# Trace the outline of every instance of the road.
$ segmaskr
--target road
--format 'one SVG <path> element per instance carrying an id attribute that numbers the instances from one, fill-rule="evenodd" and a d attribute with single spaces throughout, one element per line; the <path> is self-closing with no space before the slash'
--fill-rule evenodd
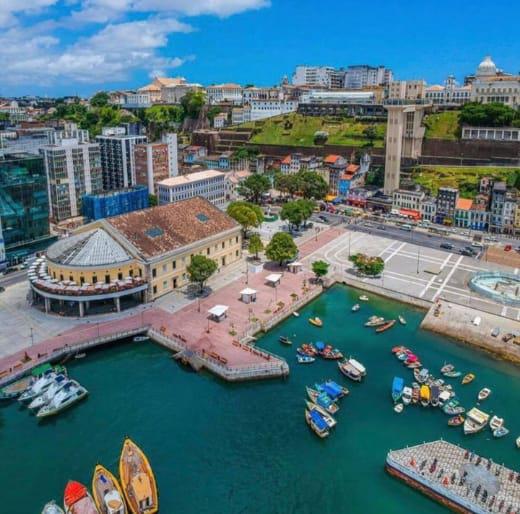
<path id="1" fill-rule="evenodd" d="M 26 280 L 27 270 L 20 270 L 5 275 L 0 277 L 0 286 L 4 287 L 4 288 Z"/>

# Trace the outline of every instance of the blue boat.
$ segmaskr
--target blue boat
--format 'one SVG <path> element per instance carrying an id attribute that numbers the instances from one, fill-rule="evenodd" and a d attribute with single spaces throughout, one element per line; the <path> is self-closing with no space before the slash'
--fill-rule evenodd
<path id="1" fill-rule="evenodd" d="M 329 387 L 332 388 L 336 391 L 338 392 L 340 398 L 341 398 L 349 394 L 349 392 L 348 388 L 344 387 L 332 380 L 328 380 L 324 383 Z"/>
<path id="2" fill-rule="evenodd" d="M 322 341 L 317 341 L 314 345 L 318 352 L 322 352 L 325 348 L 326 344 Z"/>
<path id="3" fill-rule="evenodd" d="M 339 410 L 338 406 L 325 392 L 321 392 L 317 390 L 307 387 L 307 393 L 309 397 L 313 402 L 322 407 L 329 413 L 333 414 Z"/>
<path id="4" fill-rule="evenodd" d="M 326 393 L 333 401 L 337 400 L 348 394 L 348 389 L 342 387 L 338 384 L 331 380 L 329 380 L 321 384 L 315 384 L 315 387 L 318 391 Z"/>
<path id="5" fill-rule="evenodd" d="M 400 399 L 404 386 L 404 382 L 403 378 L 399 377 L 394 377 L 392 385 L 392 397 L 395 403 L 396 402 Z"/>
<path id="6" fill-rule="evenodd" d="M 306 421 L 314 432 L 321 438 L 326 438 L 329 434 L 329 428 L 325 420 L 319 412 L 313 409 L 312 411 L 306 410 L 305 413 Z"/>

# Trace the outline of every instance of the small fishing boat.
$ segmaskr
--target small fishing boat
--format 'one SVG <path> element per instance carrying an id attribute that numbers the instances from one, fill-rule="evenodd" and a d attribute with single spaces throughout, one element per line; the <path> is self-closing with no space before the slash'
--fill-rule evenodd
<path id="1" fill-rule="evenodd" d="M 322 407 L 330 414 L 335 414 L 339 410 L 339 406 L 329 397 L 327 393 L 321 392 L 318 391 L 309 387 L 306 387 L 306 390 L 309 397 L 313 402 Z"/>
<path id="2" fill-rule="evenodd" d="M 325 345 L 322 347 L 317 345 L 324 344 L 321 342 L 317 342 L 315 345 L 318 350 L 319 355 L 326 359 L 333 360 L 337 360 L 343 358 L 342 352 L 338 348 L 334 348 L 330 345 Z"/>
<path id="3" fill-rule="evenodd" d="M 463 415 L 459 414 L 450 418 L 448 421 L 448 425 L 451 426 L 459 426 L 463 424 L 465 419 Z"/>
<path id="4" fill-rule="evenodd" d="M 411 353 L 407 354 L 404 364 L 407 366 L 411 364 L 416 362 L 418 359 L 418 358 L 415 354 Z"/>
<path id="5" fill-rule="evenodd" d="M 133 338 L 134 343 L 135 342 L 141 342 L 148 341 L 149 339 L 149 337 L 145 335 L 138 335 Z"/>
<path id="6" fill-rule="evenodd" d="M 452 416 L 460 414 L 463 414 L 465 411 L 464 407 L 462 407 L 457 399 L 454 398 L 450 400 L 443 406 L 443 412 L 448 415 Z"/>
<path id="7" fill-rule="evenodd" d="M 349 394 L 348 388 L 339 384 L 334 381 L 329 379 L 321 385 L 325 390 L 333 399 L 337 398 L 341 399 Z"/>
<path id="8" fill-rule="evenodd" d="M 517 448 L 519 448 L 520 450 L 520 435 L 518 438 L 517 436 L 516 443 Z"/>
<path id="9" fill-rule="evenodd" d="M 312 412 L 314 410 L 315 410 L 320 413 L 329 428 L 333 428 L 337 423 L 336 419 L 332 416 L 324 409 L 320 406 L 314 403 L 307 400 L 306 401 L 306 405 L 308 410 Z"/>
<path id="10" fill-rule="evenodd" d="M 297 360 L 299 364 L 306 364 L 314 362 L 316 359 L 313 357 L 306 355 L 301 355 L 297 354 Z"/>
<path id="11" fill-rule="evenodd" d="M 471 383 L 475 378 L 475 374 L 471 373 L 467 373 L 463 378 L 461 382 L 464 385 Z"/>
<path id="12" fill-rule="evenodd" d="M 403 411 L 404 407 L 403 403 L 396 403 L 394 407 L 394 411 L 397 413 L 401 413 Z"/>
<path id="13" fill-rule="evenodd" d="M 90 494 L 84 485 L 75 481 L 69 481 L 65 487 L 64 496 L 64 506 L 66 514 L 100 514 Z"/>
<path id="14" fill-rule="evenodd" d="M 404 351 L 408 350 L 405 346 L 399 345 L 401 346 L 396 346 L 391 349 L 391 352 L 394 354 L 400 353 Z"/>
<path id="15" fill-rule="evenodd" d="M 404 404 L 404 405 L 408 405 L 412 402 L 413 394 L 413 389 L 407 386 L 405 387 L 404 387 L 402 392 L 401 399 Z"/>
<path id="16" fill-rule="evenodd" d="M 412 390 L 412 404 L 416 404 L 419 402 L 420 394 L 420 387 L 418 386 L 414 386 Z"/>
<path id="17" fill-rule="evenodd" d="M 314 356 L 318 354 L 317 350 L 312 343 L 304 343 L 297 349 L 297 353 L 301 355 Z"/>
<path id="18" fill-rule="evenodd" d="M 464 422 L 464 433 L 468 435 L 476 433 L 482 430 L 487 424 L 489 420 L 489 414 L 486 413 L 474 407 L 467 412 L 466 418 Z"/>
<path id="19" fill-rule="evenodd" d="M 352 312 L 356 312 L 360 310 L 360 306 L 359 304 L 355 304 L 352 308 L 352 310 L 351 308 Z"/>
<path id="20" fill-rule="evenodd" d="M 447 373 L 445 372 L 450 372 L 454 370 L 455 368 L 455 366 L 454 365 L 449 363 L 447 365 L 446 363 L 441 367 L 440 372 L 443 374 Z"/>
<path id="21" fill-rule="evenodd" d="M 338 362 L 338 366 L 341 372 L 348 378 L 352 380 L 357 382 L 361 382 L 362 376 L 358 369 L 353 366 L 348 360 L 342 360 L 344 361 Z"/>
<path id="22" fill-rule="evenodd" d="M 384 325 L 387 321 L 382 317 L 373 316 L 368 319 L 368 320 L 364 325 L 367 327 L 376 327 Z"/>
<path id="23" fill-rule="evenodd" d="M 398 316 L 399 321 L 402 325 L 406 325 L 407 323 L 406 319 L 401 315 Z"/>
<path id="24" fill-rule="evenodd" d="M 312 317 L 314 318 L 309 318 L 309 322 L 313 325 L 317 327 L 322 327 L 323 325 L 323 324 L 322 320 L 318 317 Z"/>
<path id="25" fill-rule="evenodd" d="M 32 369 L 30 374 L 19 379 L 3 387 L 0 391 L 0 400 L 6 400 L 16 398 L 22 394 L 27 389 L 38 379 L 47 374 L 53 371 L 57 372 L 61 369 L 66 369 L 58 366 L 55 370 L 50 364 L 43 364 Z"/>
<path id="26" fill-rule="evenodd" d="M 440 389 L 438 385 L 431 385 L 430 388 L 430 403 L 432 407 L 438 407 L 439 405 L 439 401 Z"/>
<path id="27" fill-rule="evenodd" d="M 398 360 L 403 361 L 403 362 L 407 360 L 409 356 L 409 352 L 411 351 L 407 350 L 406 351 L 396 354 Z"/>
<path id="28" fill-rule="evenodd" d="M 423 407 L 427 407 L 430 403 L 431 396 L 431 392 L 429 386 L 423 384 L 420 388 L 420 402 Z"/>
<path id="29" fill-rule="evenodd" d="M 509 431 L 506 427 L 502 426 L 494 430 L 493 431 L 493 437 L 498 438 L 500 438 L 505 436 L 510 433 L 509 432 Z"/>
<path id="30" fill-rule="evenodd" d="M 459 371 L 447 371 L 449 372 L 444 372 L 443 375 L 448 378 L 456 378 L 460 377 L 462 373 Z"/>
<path id="31" fill-rule="evenodd" d="M 490 419 L 489 425 L 491 430 L 495 430 L 503 426 L 504 422 L 504 419 L 499 417 L 495 415 Z"/>
<path id="32" fill-rule="evenodd" d="M 120 458 L 119 467 L 119 474 L 123 491 L 129 510 L 133 514 L 152 514 L 157 513 L 159 509 L 157 488 L 154 474 L 145 453 L 128 437 L 124 442 Z"/>
<path id="33" fill-rule="evenodd" d="M 420 368 L 422 367 L 422 363 L 421 362 L 417 360 L 417 361 L 411 363 L 406 365 L 407 368 L 412 369 Z"/>
<path id="34" fill-rule="evenodd" d="M 74 357 L 77 361 L 78 360 L 82 359 L 86 357 L 86 353 L 84 352 L 80 353 L 78 353 L 74 355 Z"/>
<path id="35" fill-rule="evenodd" d="M 41 514 L 64 514 L 63 508 L 62 510 L 61 507 L 57 505 L 55 501 L 54 500 L 52 501 L 47 503 L 44 507 Z"/>
<path id="36" fill-rule="evenodd" d="M 492 392 L 491 389 L 487 388 L 484 388 L 480 390 L 478 394 L 478 400 L 481 401 L 482 401 L 488 398 Z"/>
<path id="37" fill-rule="evenodd" d="M 95 502 L 101 514 L 127 514 L 127 510 L 120 485 L 114 475 L 99 463 L 94 470 L 92 482 L 92 491 Z"/>
<path id="38" fill-rule="evenodd" d="M 322 415 L 318 411 L 314 410 L 310 411 L 305 408 L 305 418 L 307 423 L 313 431 L 318 437 L 323 438 L 328 437 L 330 433 L 326 422 Z"/>
<path id="39" fill-rule="evenodd" d="M 41 418 L 54 415 L 70 407 L 84 398 L 88 395 L 88 391 L 76 381 L 71 380 L 61 388 L 48 403 L 39 409 L 35 417 Z"/>
<path id="40" fill-rule="evenodd" d="M 28 388 L 19 396 L 18 400 L 21 402 L 31 401 L 31 400 L 44 393 L 52 384 L 57 376 L 57 373 L 53 370 L 48 373 L 46 373 L 38 379 Z"/>
<path id="41" fill-rule="evenodd" d="M 427 368 L 423 368 L 419 370 L 420 369 L 416 368 L 413 373 L 414 373 L 414 377 L 417 382 L 421 384 L 426 382 L 429 376 L 429 371 Z"/>
<path id="42" fill-rule="evenodd" d="M 29 409 L 38 409 L 49 403 L 50 401 L 65 384 L 69 382 L 69 380 L 64 374 L 58 374 L 51 385 L 44 393 L 38 396 L 31 401 L 28 406 Z"/>
<path id="43" fill-rule="evenodd" d="M 441 391 L 439 395 L 439 406 L 442 407 L 451 399 L 453 393 L 448 390 L 445 389 Z"/>
<path id="44" fill-rule="evenodd" d="M 392 391 L 391 395 L 394 402 L 398 402 L 402 395 L 404 387 L 404 379 L 400 377 L 395 377 L 393 378 L 392 387 Z"/>
<path id="45" fill-rule="evenodd" d="M 362 294 L 359 298 L 359 300 L 364 301 L 369 301 L 369 297 L 363 294 L 363 296 Z"/>
<path id="46" fill-rule="evenodd" d="M 367 374 L 365 366 L 358 361 L 351 357 L 349 357 L 348 362 L 353 366 L 360 372 L 363 377 Z"/>
<path id="47" fill-rule="evenodd" d="M 280 343 L 287 345 L 291 345 L 293 344 L 291 340 L 288 337 L 284 336 L 280 336 L 279 339 Z"/>
<path id="48" fill-rule="evenodd" d="M 293 311 L 292 315 L 295 317 L 299 317 L 300 315 L 297 311 Z"/>
<path id="49" fill-rule="evenodd" d="M 395 325 L 396 321 L 395 319 L 385 322 L 383 325 L 376 328 L 376 333 L 381 333 L 386 331 L 393 327 Z"/>

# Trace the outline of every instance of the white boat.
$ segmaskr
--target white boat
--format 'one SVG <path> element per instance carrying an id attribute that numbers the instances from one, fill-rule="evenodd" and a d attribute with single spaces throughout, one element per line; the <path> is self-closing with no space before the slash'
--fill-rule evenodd
<path id="1" fill-rule="evenodd" d="M 402 392 L 401 399 L 404 405 L 408 405 L 411 403 L 413 395 L 413 391 L 411 387 L 405 386 Z"/>
<path id="2" fill-rule="evenodd" d="M 28 406 L 29 409 L 38 409 L 42 407 L 47 404 L 64 385 L 69 382 L 69 379 L 64 375 L 61 374 L 56 377 L 54 381 L 48 389 L 42 394 L 38 396 L 31 401 Z"/>
<path id="3" fill-rule="evenodd" d="M 62 508 L 57 505 L 55 501 L 54 500 L 52 501 L 47 503 L 44 507 L 41 514 L 64 514 L 64 512 Z"/>
<path id="4" fill-rule="evenodd" d="M 338 362 L 338 366 L 342 374 L 354 381 L 361 382 L 362 376 L 358 369 L 353 366 L 349 361 L 345 360 Z"/>
<path id="5" fill-rule="evenodd" d="M 36 381 L 36 382 L 23 392 L 19 398 L 19 402 L 29 401 L 42 394 L 51 386 L 57 376 L 56 372 L 52 372 L 45 375 Z"/>
<path id="6" fill-rule="evenodd" d="M 397 413 L 401 413 L 403 411 L 404 407 L 403 403 L 397 403 L 394 407 L 394 411 Z"/>
<path id="7" fill-rule="evenodd" d="M 406 325 L 407 323 L 405 318 L 401 315 L 398 316 L 399 321 L 402 325 Z"/>
<path id="8" fill-rule="evenodd" d="M 291 314 L 295 317 L 299 317 L 301 315 L 296 311 L 295 311 Z"/>
<path id="9" fill-rule="evenodd" d="M 504 437 L 505 436 L 509 434 L 509 430 L 506 427 L 502 426 L 494 430 L 493 431 L 493 437 L 498 438 Z"/>
<path id="10" fill-rule="evenodd" d="M 141 342 L 148 341 L 149 339 L 149 337 L 145 335 L 138 335 L 133 338 L 134 343 L 135 342 Z"/>
<path id="11" fill-rule="evenodd" d="M 478 432 L 482 430 L 487 424 L 489 420 L 489 414 L 486 413 L 474 407 L 467 412 L 465 421 L 464 422 L 464 434 L 473 434 Z"/>
<path id="12" fill-rule="evenodd" d="M 491 419 L 489 423 L 490 429 L 494 431 L 495 430 L 502 427 L 504 423 L 504 419 L 502 418 L 497 417 L 499 416 L 494 415 Z"/>
<path id="13" fill-rule="evenodd" d="M 366 368 L 359 362 L 351 357 L 349 357 L 348 362 L 350 364 L 356 369 L 358 370 L 362 377 L 366 376 Z"/>
<path id="14" fill-rule="evenodd" d="M 361 295 L 359 298 L 359 300 L 364 301 L 369 301 L 369 300 L 368 296 L 364 295 Z"/>
<path id="15" fill-rule="evenodd" d="M 74 356 L 74 358 L 78 360 L 81 359 L 82 359 L 86 357 L 86 353 L 84 352 L 80 353 L 79 353 Z"/>
<path id="16" fill-rule="evenodd" d="M 449 391 L 450 390 L 442 390 L 439 396 L 439 406 L 442 407 L 443 407 L 445 403 L 449 401 L 454 393 Z"/>
<path id="17" fill-rule="evenodd" d="M 87 396 L 88 391 L 76 381 L 72 380 L 56 394 L 49 403 L 41 408 L 36 415 L 39 418 L 51 416 L 60 412 L 71 406 Z"/>
<path id="18" fill-rule="evenodd" d="M 484 388 L 480 390 L 478 394 L 478 400 L 481 401 L 482 401 L 488 398 L 491 393 L 491 389 L 487 388 Z"/>
<path id="19" fill-rule="evenodd" d="M 311 356 L 297 354 L 297 360 L 299 364 L 306 364 L 311 363 L 315 361 L 315 358 Z"/>
<path id="20" fill-rule="evenodd" d="M 518 438 L 517 436 L 516 443 L 517 448 L 519 448 L 520 450 L 520 435 Z"/>
<path id="21" fill-rule="evenodd" d="M 352 312 L 356 312 L 360 310 L 360 306 L 359 304 L 355 304 L 352 308 L 352 310 L 351 308 Z"/>
<path id="22" fill-rule="evenodd" d="M 333 428 L 337 423 L 336 419 L 320 406 L 314 403 L 307 400 L 306 401 L 307 409 L 310 411 L 315 410 L 319 412 L 327 424 L 329 428 Z"/>

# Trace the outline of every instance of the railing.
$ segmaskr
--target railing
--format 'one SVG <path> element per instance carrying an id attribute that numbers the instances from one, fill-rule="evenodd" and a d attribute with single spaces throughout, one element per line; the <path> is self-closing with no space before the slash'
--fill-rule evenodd
<path id="1" fill-rule="evenodd" d="M 506 272 L 500 272 L 487 271 L 475 273 L 469 282 L 469 287 L 474 291 L 501 304 L 508 305 L 516 307 L 520 305 L 520 297 L 512 292 L 508 294 L 493 291 L 490 286 L 478 282 L 480 281 L 490 279 L 495 279 L 497 282 L 501 280 L 504 281 L 515 282 L 517 290 L 520 290 L 520 276 Z"/>

